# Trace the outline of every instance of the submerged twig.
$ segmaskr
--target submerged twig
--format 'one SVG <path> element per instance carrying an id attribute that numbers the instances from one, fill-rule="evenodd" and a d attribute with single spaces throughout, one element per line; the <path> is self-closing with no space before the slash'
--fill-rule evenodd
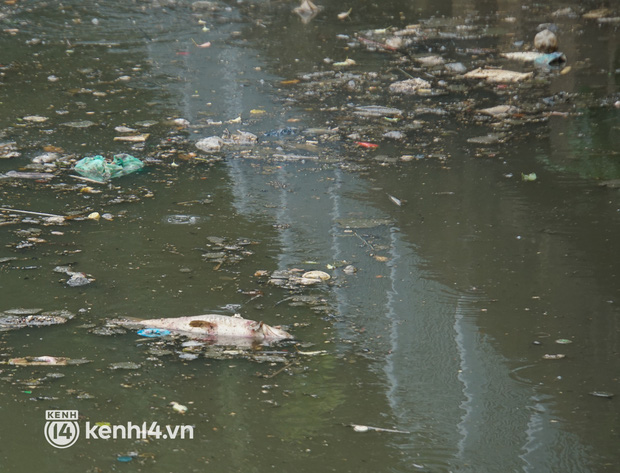
<path id="1" fill-rule="evenodd" d="M 264 375 L 266 374 L 260 375 L 264 378 L 270 379 L 276 376 L 295 364 L 297 364 L 299 360 L 293 360 L 278 370 L 273 373 L 269 375 Z"/>
<path id="2" fill-rule="evenodd" d="M 405 434 L 410 434 L 410 432 L 401 430 L 376 427 L 364 425 L 356 424 L 349 424 L 356 432 L 365 432 L 372 431 L 385 432 Z"/>
<path id="3" fill-rule="evenodd" d="M 365 244 L 372 250 L 374 251 L 374 247 L 367 241 L 363 238 L 356 232 L 354 232 L 355 237 L 356 236 Z"/>
<path id="4" fill-rule="evenodd" d="M 401 68 L 400 67 L 396 67 L 397 70 L 411 79 L 415 79 L 414 76 L 413 76 L 405 71 Z"/>
<path id="5" fill-rule="evenodd" d="M 68 175 L 71 177 L 75 179 L 80 180 L 86 182 L 103 185 L 107 184 L 107 182 L 98 181 L 93 179 L 81 176 L 73 175 Z"/>
<path id="6" fill-rule="evenodd" d="M 294 296 L 289 296 L 291 297 L 287 297 L 275 303 L 274 306 L 278 306 L 278 305 L 287 301 L 293 299 Z"/>
<path id="7" fill-rule="evenodd" d="M 0 211 L 12 212 L 25 214 L 41 216 L 48 217 L 63 217 L 64 219 L 64 216 L 55 214 L 51 214 L 47 213 L 22 210 L 8 208 L 0 207 Z"/>

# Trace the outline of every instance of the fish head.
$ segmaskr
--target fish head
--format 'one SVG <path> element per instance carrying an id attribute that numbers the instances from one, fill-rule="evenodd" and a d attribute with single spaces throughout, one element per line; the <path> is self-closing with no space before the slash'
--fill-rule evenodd
<path id="1" fill-rule="evenodd" d="M 262 323 L 261 324 L 260 330 L 266 340 L 280 340 L 293 339 L 294 337 L 289 333 L 284 330 L 279 326 L 272 326 Z"/>

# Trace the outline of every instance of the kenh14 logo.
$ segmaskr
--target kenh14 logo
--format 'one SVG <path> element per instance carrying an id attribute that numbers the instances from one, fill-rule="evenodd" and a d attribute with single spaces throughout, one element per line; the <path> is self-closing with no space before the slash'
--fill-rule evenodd
<path id="1" fill-rule="evenodd" d="M 68 448 L 75 444 L 79 437 L 80 433 L 80 428 L 78 422 L 78 410 L 46 410 L 46 423 L 44 429 L 45 438 L 51 445 L 57 448 Z"/>

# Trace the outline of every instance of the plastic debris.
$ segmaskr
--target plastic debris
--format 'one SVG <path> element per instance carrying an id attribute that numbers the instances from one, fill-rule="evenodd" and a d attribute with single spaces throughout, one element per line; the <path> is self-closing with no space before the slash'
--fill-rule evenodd
<path id="1" fill-rule="evenodd" d="M 544 356 L 543 354 L 543 359 L 548 360 L 556 360 L 563 359 L 567 356 L 564 354 L 545 354 Z"/>
<path id="2" fill-rule="evenodd" d="M 215 136 L 210 137 L 201 139 L 194 145 L 200 150 L 209 153 L 217 152 L 221 150 L 222 146 L 224 145 L 224 141 L 219 137 Z"/>
<path id="3" fill-rule="evenodd" d="M 67 285 L 71 287 L 79 287 L 83 286 L 88 285 L 94 281 L 94 278 L 88 277 L 85 273 L 77 272 L 70 272 L 72 273 L 67 273 L 70 277 L 66 282 Z"/>
<path id="4" fill-rule="evenodd" d="M 543 53 L 551 53 L 557 51 L 558 47 L 558 41 L 556 36 L 553 32 L 548 29 L 544 29 L 536 34 L 534 41 L 534 47 L 539 51 Z"/>
<path id="5" fill-rule="evenodd" d="M 540 56 L 534 60 L 534 64 L 539 67 L 544 66 L 560 65 L 567 62 L 567 58 L 563 53 L 559 52 L 551 52 L 553 53 L 544 54 Z"/>
<path id="6" fill-rule="evenodd" d="M 447 71 L 454 74 L 462 74 L 466 72 L 467 70 L 465 66 L 460 62 L 456 62 L 454 63 L 448 63 L 444 66 L 446 70 Z"/>
<path id="7" fill-rule="evenodd" d="M 360 147 L 368 149 L 373 149 L 378 147 L 379 145 L 374 143 L 357 141 L 356 144 L 358 144 Z"/>
<path id="8" fill-rule="evenodd" d="M 187 406 L 181 404 L 175 401 L 172 401 L 170 404 L 173 410 L 178 413 L 180 414 L 184 414 L 186 413 L 188 409 Z"/>
<path id="9" fill-rule="evenodd" d="M 143 168 L 144 164 L 138 159 L 130 155 L 125 154 L 121 154 L 113 157 L 111 161 L 100 155 L 90 157 L 86 157 L 77 162 L 74 168 L 80 175 L 99 182 L 105 182 L 111 179 L 123 176 L 137 171 Z"/>
<path id="10" fill-rule="evenodd" d="M 153 328 L 148 328 L 144 329 L 138 330 L 137 334 L 144 337 L 151 338 L 155 338 L 160 337 L 167 336 L 171 334 L 172 333 L 168 330 Z"/>
<path id="11" fill-rule="evenodd" d="M 314 18 L 322 11 L 323 7 L 315 5 L 312 1 L 308 0 L 303 0 L 300 5 L 293 10 L 301 19 L 302 23 L 306 24 L 310 22 Z"/>
<path id="12" fill-rule="evenodd" d="M 71 267 L 67 266 L 58 266 L 54 268 L 54 272 L 68 274 L 69 278 L 66 282 L 67 285 L 71 287 L 78 287 L 87 285 L 96 280 L 85 273 L 80 272 L 76 272 L 72 271 Z"/>
<path id="13" fill-rule="evenodd" d="M 263 136 L 268 137 L 277 137 L 295 135 L 297 132 L 297 128 L 289 127 L 279 128 L 281 129 L 272 130 L 263 134 Z"/>
<path id="14" fill-rule="evenodd" d="M 531 62 L 538 66 L 543 66 L 558 65 L 567 62 L 567 59 L 564 53 L 558 52 L 554 52 L 546 54 L 539 52 L 527 51 L 525 52 L 515 52 L 503 53 L 502 56 L 508 59 L 524 62 Z"/>
<path id="15" fill-rule="evenodd" d="M 253 145 L 258 141 L 258 137 L 252 133 L 239 130 L 233 134 L 226 134 L 221 137 L 213 136 L 199 140 L 195 145 L 199 150 L 209 153 L 214 153 L 219 151 L 226 145 L 231 145 L 244 146 Z"/>
<path id="16" fill-rule="evenodd" d="M 27 327 L 36 327 L 53 325 L 66 323 L 66 322 L 74 317 L 74 314 L 65 310 L 61 310 L 57 311 L 50 311 L 37 314 L 28 314 L 24 315 L 8 313 L 10 311 L 0 312 L 0 331 L 24 328 Z"/>
<path id="17" fill-rule="evenodd" d="M 389 87 L 390 92 L 395 93 L 401 94 L 412 95 L 424 92 L 430 92 L 431 86 L 430 82 L 423 79 L 417 78 L 409 79 L 392 83 Z"/>

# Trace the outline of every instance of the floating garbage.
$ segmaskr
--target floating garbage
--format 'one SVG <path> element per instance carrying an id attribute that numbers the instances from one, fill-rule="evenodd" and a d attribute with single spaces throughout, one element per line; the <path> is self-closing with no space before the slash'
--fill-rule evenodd
<path id="1" fill-rule="evenodd" d="M 144 337 L 151 338 L 155 338 L 160 337 L 167 336 L 171 334 L 172 333 L 168 330 L 153 328 L 148 328 L 144 329 L 138 330 L 137 334 Z"/>
<path id="2" fill-rule="evenodd" d="M 412 95 L 420 93 L 429 93 L 431 89 L 431 83 L 421 78 L 414 78 L 392 83 L 389 87 L 390 92 L 395 93 L 408 95 Z"/>
<path id="3" fill-rule="evenodd" d="M 558 41 L 556 36 L 553 32 L 548 29 L 545 29 L 536 34 L 534 41 L 534 47 L 539 51 L 543 53 L 552 53 L 558 50 Z"/>
<path id="4" fill-rule="evenodd" d="M 301 4 L 292 11 L 301 18 L 302 23 L 306 24 L 310 22 L 314 18 L 322 11 L 323 7 L 315 5 L 312 1 L 308 0 L 302 0 Z"/>
<path id="5" fill-rule="evenodd" d="M 559 65 L 568 61 L 564 53 L 559 52 L 545 53 L 528 51 L 526 52 L 515 52 L 503 53 L 502 56 L 508 59 L 523 62 L 531 62 L 540 67 L 543 66 Z"/>
<path id="6" fill-rule="evenodd" d="M 239 130 L 234 134 L 227 133 L 221 137 L 215 136 L 204 138 L 195 143 L 195 146 L 202 151 L 209 153 L 214 153 L 220 151 L 225 145 L 248 146 L 256 144 L 258 137 L 252 133 Z"/>
<path id="7" fill-rule="evenodd" d="M 173 214 L 175 215 L 169 215 L 164 217 L 163 221 L 166 223 L 176 225 L 194 225 L 199 223 L 202 219 L 201 217 L 193 215 Z"/>
<path id="8" fill-rule="evenodd" d="M 545 354 L 544 356 L 543 354 L 543 359 L 548 360 L 558 360 L 563 359 L 567 356 L 564 354 Z"/>
<path id="9" fill-rule="evenodd" d="M 105 182 L 111 179 L 126 175 L 135 172 L 144 167 L 143 162 L 133 156 L 126 154 L 121 154 L 113 157 L 111 161 L 99 155 L 91 157 L 86 157 L 77 162 L 74 168 L 76 172 L 85 177 L 100 182 Z"/>
<path id="10" fill-rule="evenodd" d="M 66 281 L 67 285 L 71 287 L 79 287 L 83 286 L 88 285 L 94 281 L 94 278 L 88 277 L 85 273 L 77 272 L 66 273 L 71 277 Z"/>
<path id="11" fill-rule="evenodd" d="M 325 281 L 329 280 L 331 277 L 329 274 L 322 271 L 314 270 L 315 271 L 310 271 L 303 274 L 300 281 L 301 285 L 311 285 L 319 283 Z"/>
<path id="12" fill-rule="evenodd" d="M 266 132 L 263 136 L 266 137 L 278 137 L 295 135 L 297 133 L 298 129 L 293 127 L 286 127 L 278 129 L 277 129 Z"/>
<path id="13" fill-rule="evenodd" d="M 66 323 L 66 322 L 74 317 L 74 314 L 65 310 L 61 310 L 57 311 L 52 311 L 44 312 L 39 314 L 23 315 L 8 313 L 8 311 L 0 312 L 0 331 L 3 331 L 28 327 L 36 327 L 53 325 Z"/>
<path id="14" fill-rule="evenodd" d="M 86 273 L 72 271 L 72 268 L 69 266 L 56 266 L 53 270 L 54 272 L 68 274 L 69 278 L 66 282 L 67 285 L 71 287 L 78 287 L 87 285 L 96 280 Z"/>
<path id="15" fill-rule="evenodd" d="M 199 150 L 209 153 L 216 152 L 220 151 L 222 147 L 225 143 L 220 137 L 214 136 L 204 138 L 198 141 L 195 145 Z"/>
<path id="16" fill-rule="evenodd" d="M 186 413 L 188 409 L 187 406 L 181 404 L 175 401 L 171 401 L 173 402 L 170 402 L 170 405 L 174 411 L 180 414 L 184 414 Z"/>
<path id="17" fill-rule="evenodd" d="M 539 67 L 544 66 L 558 65 L 563 64 L 567 62 L 567 58 L 563 53 L 559 52 L 551 52 L 553 53 L 543 54 L 534 60 L 534 64 Z"/>
<path id="18" fill-rule="evenodd" d="M 289 339 L 293 339 L 292 335 L 285 331 L 279 326 L 271 326 L 264 323 L 246 319 L 239 316 L 226 316 L 215 314 L 208 314 L 204 315 L 173 318 L 163 318 L 146 320 L 136 319 L 123 319 L 110 321 L 111 323 L 129 328 L 163 329 L 175 334 L 184 335 L 189 337 L 216 341 L 220 341 L 224 344 L 235 344 L 237 340 L 242 341 L 247 340 L 268 342 Z"/>

